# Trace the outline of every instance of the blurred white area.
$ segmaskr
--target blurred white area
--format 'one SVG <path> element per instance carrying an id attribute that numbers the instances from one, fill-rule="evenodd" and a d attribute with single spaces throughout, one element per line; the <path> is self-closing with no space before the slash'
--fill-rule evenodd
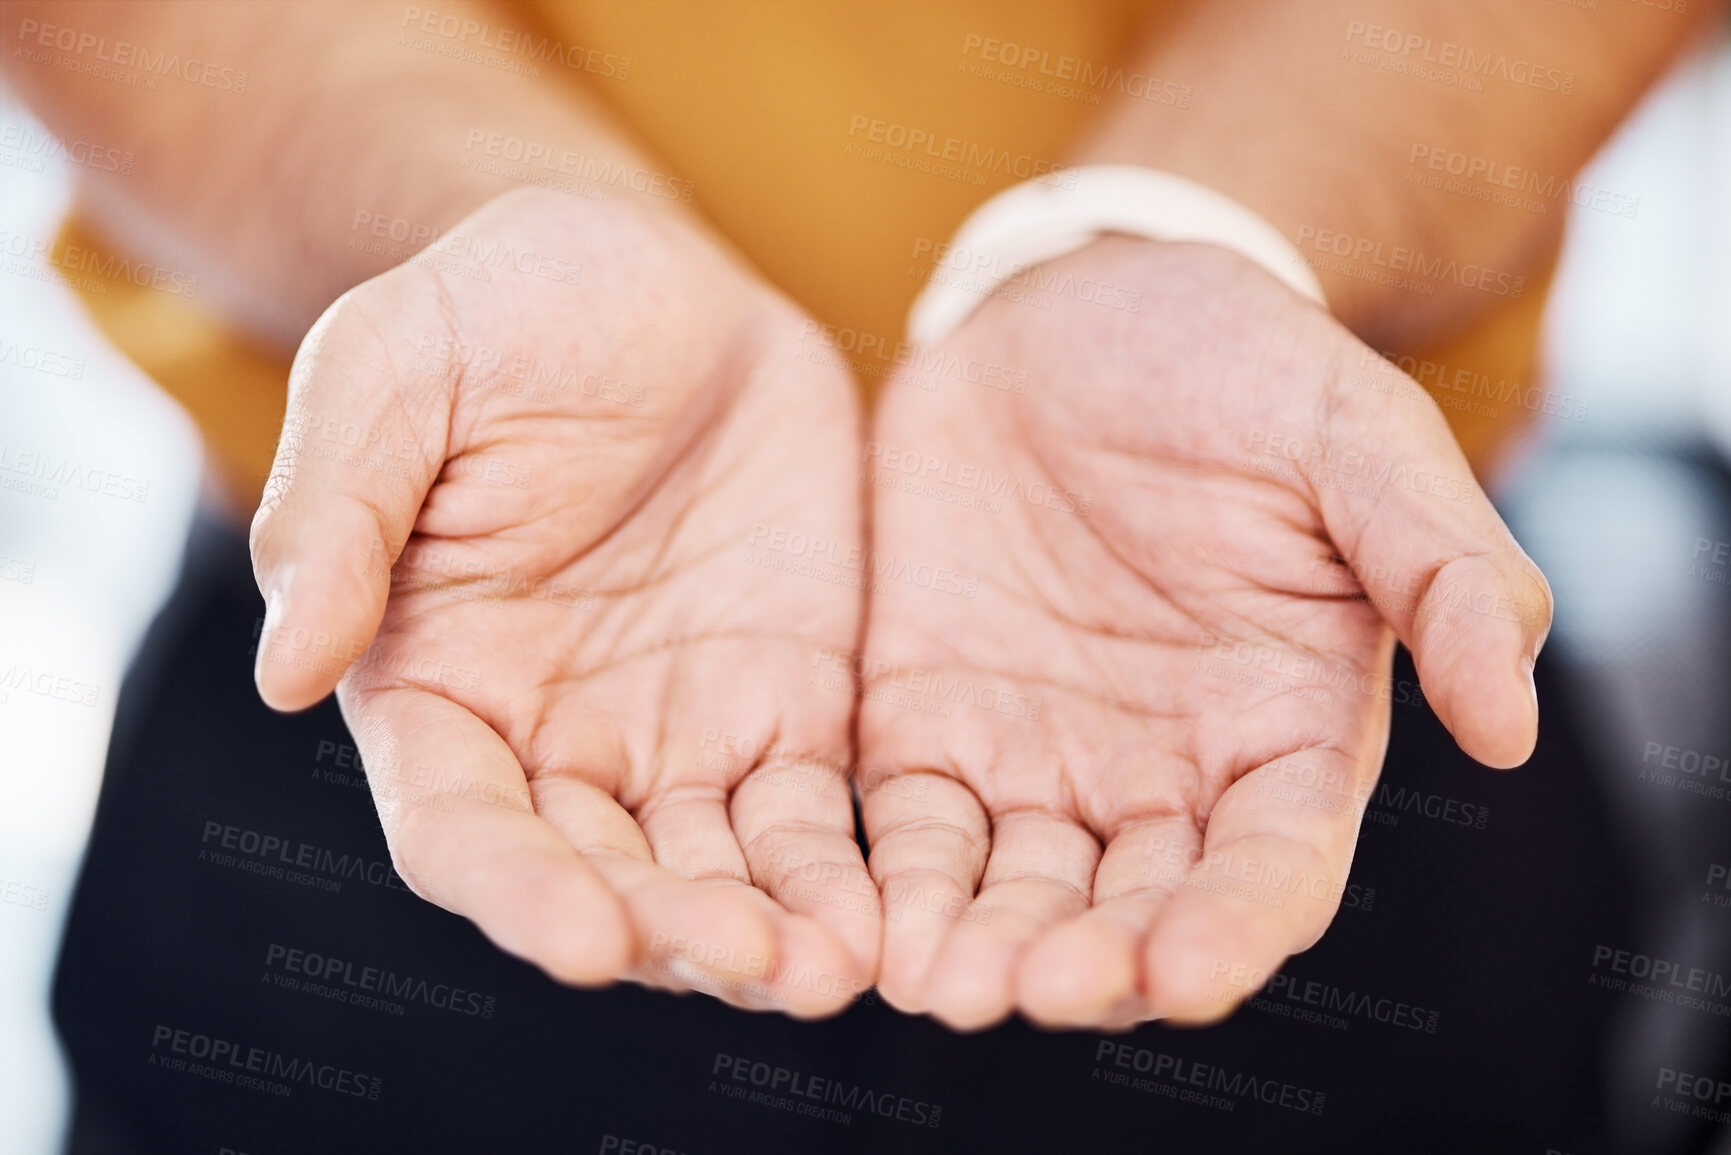
<path id="1" fill-rule="evenodd" d="M 0 1147 L 10 1155 L 49 1155 L 63 1149 L 70 1085 L 48 1012 L 53 968 L 93 815 L 120 684 L 145 631 L 173 586 L 197 502 L 202 466 L 198 434 L 182 410 L 96 332 L 71 290 L 52 280 L 37 244 L 54 238 L 67 209 L 71 178 L 65 163 L 29 148 L 47 133 L 1 90 L 0 146 L 26 141 L 25 147 L 0 147 Z"/>
<path id="2" fill-rule="evenodd" d="M 1682 63 L 1645 101 L 1579 179 L 1581 184 L 1640 200 L 1633 219 L 1583 207 L 1573 209 L 1565 251 L 1545 319 L 1544 360 L 1553 390 L 1588 402 L 1587 433 L 1641 432 L 1664 437 L 1709 433 L 1731 455 L 1731 39 L 1722 34 Z"/>

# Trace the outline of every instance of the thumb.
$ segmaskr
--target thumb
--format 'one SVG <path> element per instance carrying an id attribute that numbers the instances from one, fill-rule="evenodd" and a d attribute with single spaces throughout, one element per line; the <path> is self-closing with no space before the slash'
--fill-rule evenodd
<path id="1" fill-rule="evenodd" d="M 415 359 L 436 346 L 450 347 L 446 338 L 415 334 L 400 318 L 428 314 L 395 299 L 404 283 L 387 276 L 346 293 L 327 310 L 304 339 L 291 372 L 283 434 L 250 536 L 254 573 L 266 606 L 255 666 L 255 680 L 264 702 L 280 711 L 304 710 L 326 696 L 375 638 L 390 590 L 390 574 L 446 456 L 452 393 L 445 373 L 419 374 Z"/>
<path id="2" fill-rule="evenodd" d="M 1514 539 L 1484 493 L 1434 401 L 1394 367 L 1376 357 L 1392 388 L 1372 390 L 1363 378 L 1337 381 L 1333 412 L 1321 448 L 1304 470 L 1328 531 L 1349 571 L 1337 576 L 1349 585 L 1355 581 L 1412 653 L 1426 698 L 1464 751 L 1483 764 L 1505 769 L 1525 762 L 1537 742 L 1538 708 L 1531 670 L 1551 626 L 1552 600 L 1547 581 Z"/>

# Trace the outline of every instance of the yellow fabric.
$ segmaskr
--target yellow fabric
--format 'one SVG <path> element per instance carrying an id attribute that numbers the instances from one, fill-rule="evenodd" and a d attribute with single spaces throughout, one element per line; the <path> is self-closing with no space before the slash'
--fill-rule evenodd
<path id="1" fill-rule="evenodd" d="M 1116 87 L 1148 83 L 1131 69 L 1115 72 L 1154 16 L 1171 18 L 1179 7 L 1136 0 L 705 0 L 528 0 L 502 19 L 521 17 L 520 29 L 613 58 L 574 53 L 539 68 L 595 92 L 675 175 L 695 185 L 695 204 L 771 279 L 825 322 L 870 335 L 893 347 L 930 259 L 915 259 L 920 244 L 941 243 L 980 200 L 1064 158 L 1067 143 Z M 101 293 L 80 289 L 93 314 L 116 343 L 185 404 L 203 429 L 236 508 L 254 504 L 270 464 L 284 403 L 288 362 L 250 347 L 178 297 L 118 282 Z M 1446 349 L 1406 351 L 1529 383 L 1542 292 L 1531 293 Z M 1475 460 L 1525 411 L 1507 405 L 1494 419 L 1447 411 Z M 1148 97 L 1181 117 L 1188 92 L 1169 82 Z M 94 246 L 76 230 L 61 240 Z"/>
<path id="2" fill-rule="evenodd" d="M 665 161 L 696 186 L 695 202 L 769 277 L 825 321 L 896 341 L 919 282 L 908 275 L 918 238 L 941 244 L 981 200 L 1021 179 L 1011 169 L 1062 161 L 1067 143 L 1099 105 L 977 75 L 969 68 L 1005 73 L 1022 82 L 1054 83 L 1064 57 L 1106 70 L 1134 47 L 1147 0 L 1042 0 L 1013 4 L 992 0 L 729 0 L 695 3 L 685 0 L 530 0 L 547 33 L 570 45 L 597 46 L 632 60 L 625 81 L 592 77 L 590 87 Z M 888 138 L 899 127 L 935 139 L 899 148 L 871 140 L 874 119 Z M 947 165 L 942 175 L 912 170 L 874 156 Z M 995 60 L 1043 53 L 1013 69 L 984 59 L 989 38 Z M 1099 101 L 1102 87 L 1071 83 L 1079 95 Z"/>

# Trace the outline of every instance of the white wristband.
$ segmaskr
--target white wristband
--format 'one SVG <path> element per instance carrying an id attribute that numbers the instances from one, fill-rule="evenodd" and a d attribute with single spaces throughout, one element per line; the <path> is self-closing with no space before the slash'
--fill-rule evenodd
<path id="1" fill-rule="evenodd" d="M 975 210 L 956 233 L 946 253 L 962 256 L 969 283 L 965 287 L 940 276 L 943 263 L 909 310 L 908 331 L 913 341 L 930 346 L 951 333 L 1001 284 L 1033 266 L 1080 249 L 1106 233 L 1121 233 L 1167 242 L 1207 242 L 1227 248 L 1255 262 L 1297 292 L 1327 307 L 1321 286 L 1297 249 L 1263 218 L 1236 201 L 1201 184 L 1162 171 L 1131 165 L 1094 165 L 1061 170 L 1053 176 L 1017 185 L 995 196 Z"/>

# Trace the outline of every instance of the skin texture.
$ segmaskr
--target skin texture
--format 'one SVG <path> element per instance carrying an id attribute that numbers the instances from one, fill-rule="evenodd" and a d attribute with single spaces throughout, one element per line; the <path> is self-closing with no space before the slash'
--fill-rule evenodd
<path id="1" fill-rule="evenodd" d="M 852 456 L 860 435 L 855 396 L 845 374 L 798 358 L 806 322 L 674 215 L 528 190 L 496 199 L 461 224 L 436 260 L 410 262 L 343 295 L 314 327 L 295 362 L 285 434 L 251 541 L 268 613 L 256 678 L 270 705 L 297 710 L 320 700 L 333 685 L 361 750 L 396 866 L 421 896 L 472 919 L 498 944 L 568 982 L 591 985 L 622 977 L 811 1017 L 836 1012 L 873 980 L 880 911 L 855 840 L 847 786 L 852 700 L 806 684 L 816 656 L 855 645 L 860 593 L 746 560 L 757 527 L 785 528 L 857 549 L 862 527 Z"/>
<path id="2" fill-rule="evenodd" d="M 865 798 L 872 870 L 889 910 L 880 985 L 886 1000 L 963 1029 L 985 1028 L 1017 1009 L 1045 1025 L 1118 1027 L 1153 1016 L 1203 1022 L 1227 1014 L 1251 990 L 1216 980 L 1223 975 L 1268 972 L 1318 939 L 1335 912 L 1387 742 L 1394 636 L 1413 649 L 1426 696 L 1468 754 L 1499 768 L 1524 762 L 1537 738 L 1531 666 L 1550 624 L 1550 591 L 1484 498 L 1435 404 L 1332 319 L 1241 258 L 1213 247 L 1108 238 L 1050 267 L 1142 293 L 1137 313 L 1057 296 L 1050 311 L 990 300 L 934 352 L 937 364 L 983 365 L 1009 388 L 969 384 L 958 374 L 892 384 L 873 425 L 875 472 L 874 550 L 928 560 L 977 577 L 976 596 L 941 598 L 888 588 L 873 598 L 862 669 L 861 760 L 884 786 Z M 995 512 L 920 492 L 902 478 L 963 477 L 967 466 L 1010 486 Z"/>

